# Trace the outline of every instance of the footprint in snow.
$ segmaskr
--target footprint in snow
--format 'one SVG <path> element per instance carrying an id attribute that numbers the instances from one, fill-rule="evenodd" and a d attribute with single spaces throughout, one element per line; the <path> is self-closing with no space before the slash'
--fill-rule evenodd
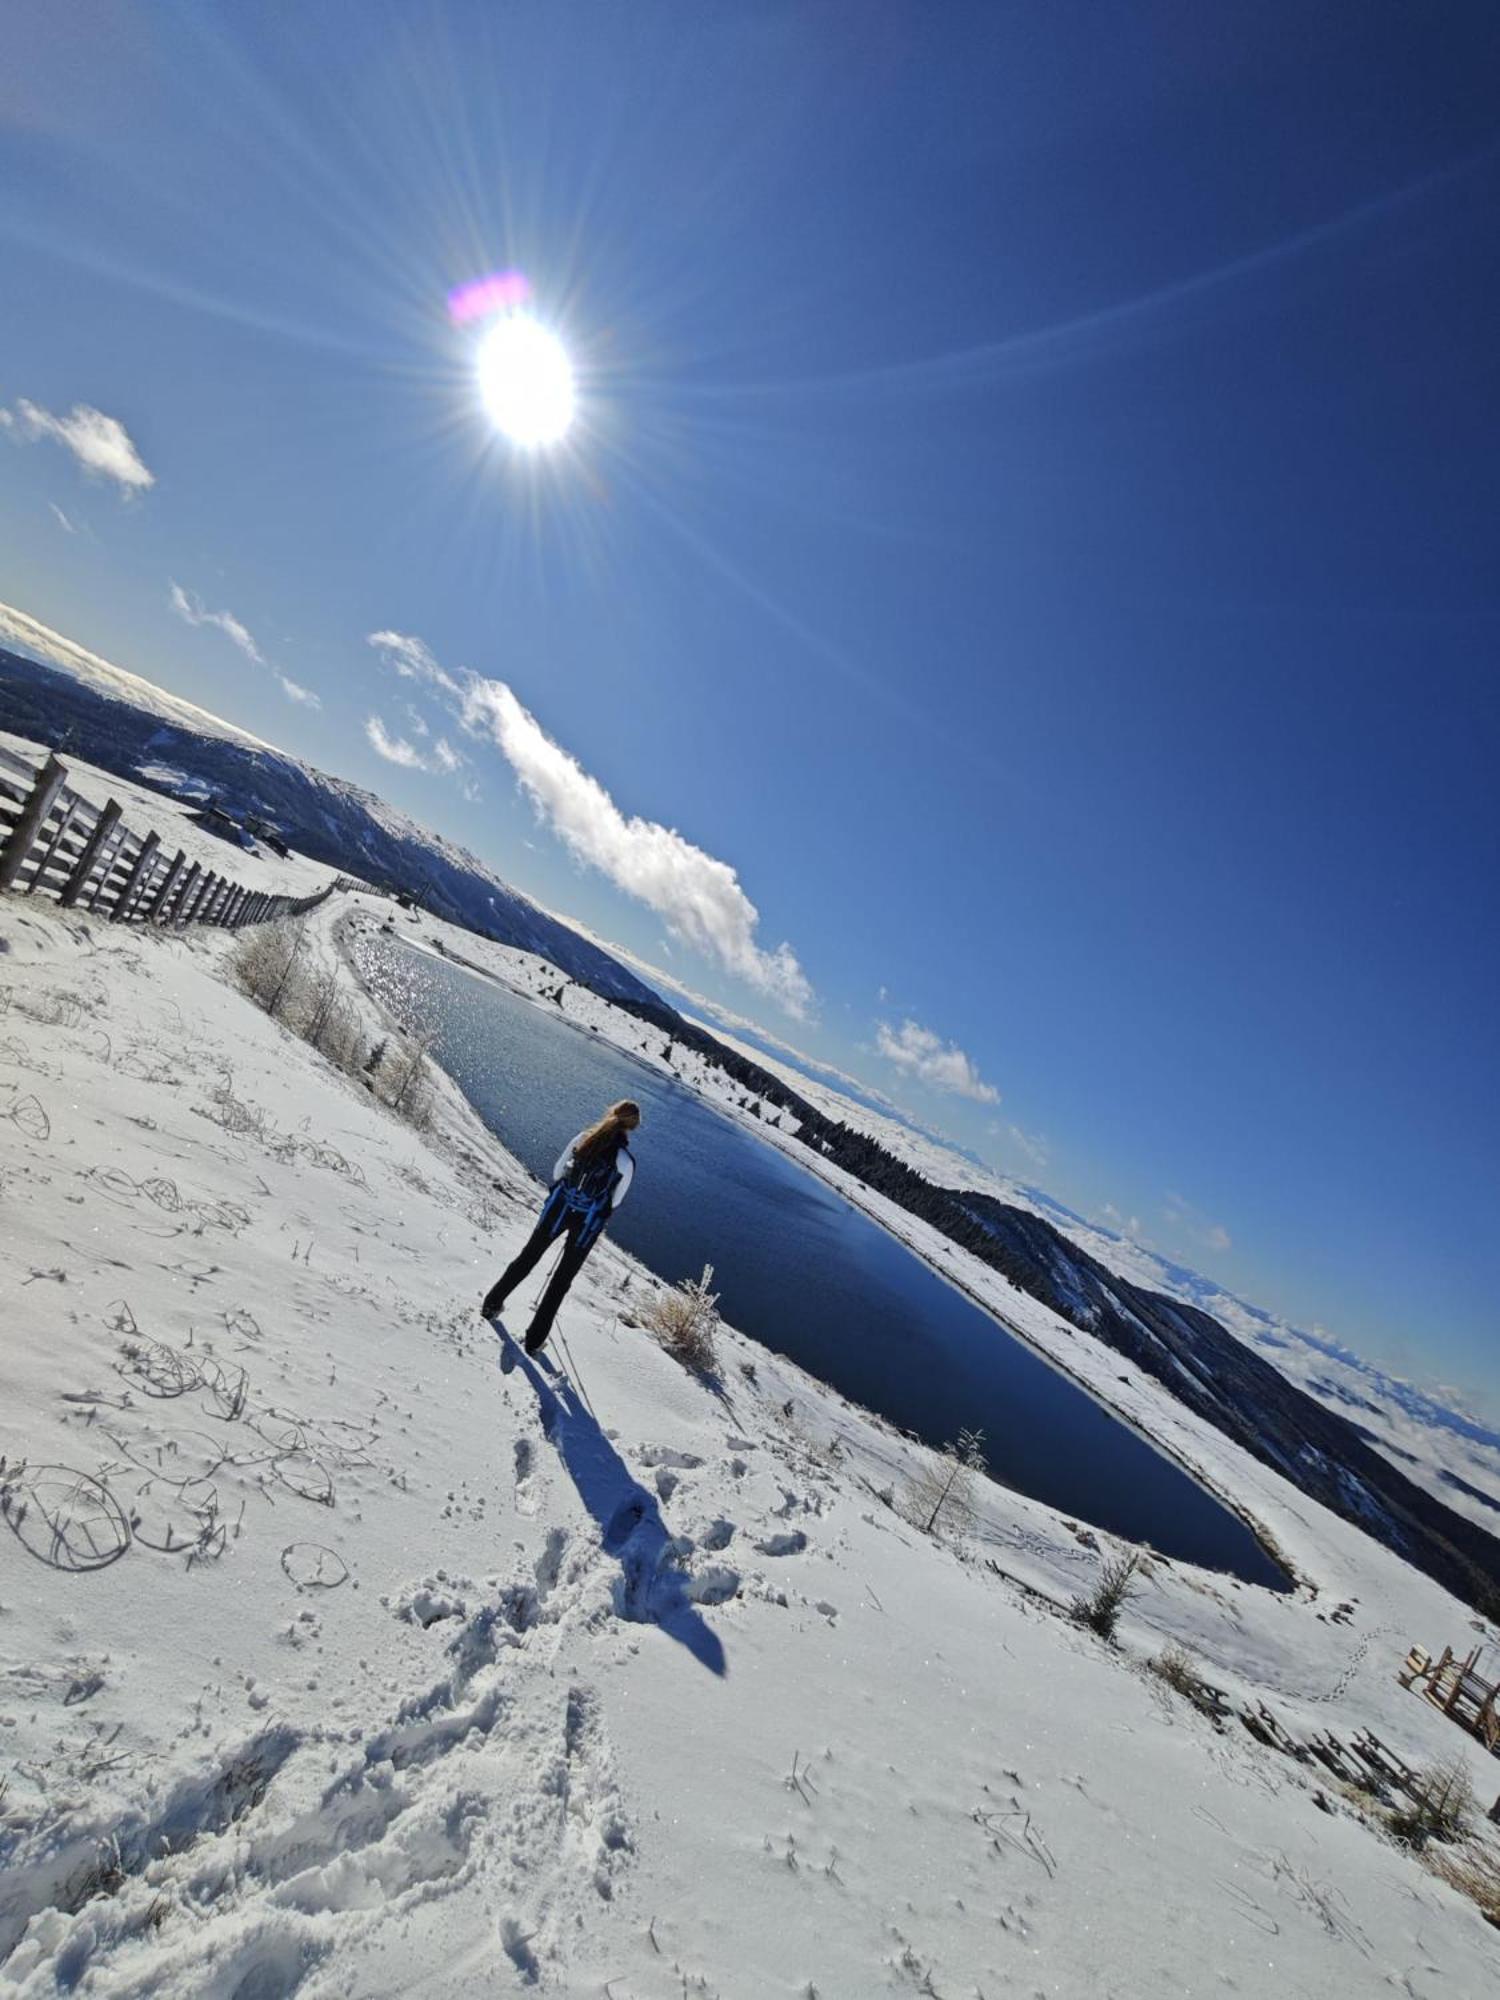
<path id="1" fill-rule="evenodd" d="M 637 1454 L 641 1464 L 649 1468 L 664 1466 L 687 1470 L 700 1469 L 705 1462 L 700 1456 L 671 1447 L 658 1445 L 640 1447 Z"/>
<path id="2" fill-rule="evenodd" d="M 723 1565 L 714 1565 L 683 1578 L 683 1592 L 690 1602 L 711 1606 L 726 1602 L 737 1595 L 741 1587 L 741 1577 L 733 1569 Z"/>
<path id="3" fill-rule="evenodd" d="M 523 1436 L 516 1439 L 514 1447 L 514 1467 L 515 1499 L 518 1511 L 533 1516 L 537 1509 L 537 1501 L 531 1490 L 531 1483 L 535 1468 L 535 1447 L 531 1439 Z"/>
<path id="4" fill-rule="evenodd" d="M 803 1552 L 808 1547 L 808 1536 L 799 1529 L 777 1533 L 756 1542 L 755 1547 L 758 1553 L 772 1557 L 782 1557 Z"/>

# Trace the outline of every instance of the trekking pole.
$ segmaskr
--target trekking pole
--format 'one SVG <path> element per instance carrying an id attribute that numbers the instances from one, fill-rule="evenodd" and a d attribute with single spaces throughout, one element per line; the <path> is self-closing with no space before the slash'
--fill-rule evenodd
<path id="1" fill-rule="evenodd" d="M 567 1244 L 567 1236 L 565 1230 L 560 1238 L 558 1252 L 552 1266 L 536 1289 L 531 1301 L 531 1308 L 534 1313 L 546 1289 L 559 1269 Z"/>
<path id="2" fill-rule="evenodd" d="M 556 1336 L 568 1367 L 569 1373 L 590 1416 L 598 1423 L 598 1417 L 584 1384 L 576 1362 L 559 1328 Z"/>

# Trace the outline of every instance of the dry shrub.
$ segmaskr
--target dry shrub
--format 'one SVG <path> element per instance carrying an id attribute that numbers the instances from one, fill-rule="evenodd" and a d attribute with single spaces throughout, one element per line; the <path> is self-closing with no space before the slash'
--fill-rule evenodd
<path id="1" fill-rule="evenodd" d="M 347 1075 L 368 1077 L 373 1093 L 419 1132 L 431 1128 L 434 1096 L 428 1052 L 434 1040 L 433 1032 L 418 1024 L 405 1036 L 390 1035 L 367 1051 L 356 1006 L 342 993 L 342 975 L 338 963 L 315 965 L 308 950 L 305 925 L 285 920 L 246 931 L 237 943 L 230 960 L 233 978 L 250 997 Z"/>
<path id="2" fill-rule="evenodd" d="M 305 942 L 305 925 L 284 920 L 248 929 L 238 941 L 230 957 L 231 972 L 244 991 L 273 1016 L 301 996 L 303 982 L 299 973 L 299 963 Z"/>
<path id="3" fill-rule="evenodd" d="M 1126 1602 L 1135 1592 L 1137 1578 L 1145 1560 L 1141 1550 L 1133 1550 L 1106 1557 L 1097 1582 L 1090 1595 L 1077 1597 L 1070 1608 L 1070 1616 L 1107 1641 L 1113 1641 L 1120 1613 Z"/>
<path id="4" fill-rule="evenodd" d="M 1500 1858 L 1490 1849 L 1471 1846 L 1458 1853 L 1428 1853 L 1425 1863 L 1433 1873 L 1471 1900 L 1489 1923 L 1500 1930 Z"/>
<path id="5" fill-rule="evenodd" d="M 1192 1655 L 1179 1641 L 1171 1640 L 1149 1664 L 1150 1670 L 1177 1692 L 1191 1700 L 1195 1697 L 1199 1684 L 1199 1678 Z"/>
<path id="6" fill-rule="evenodd" d="M 1414 1794 L 1388 1815 L 1387 1826 L 1397 1839 L 1419 1850 L 1431 1839 L 1452 1842 L 1467 1836 L 1476 1806 L 1469 1766 L 1460 1753 L 1452 1758 L 1426 1772 Z"/>
<path id="7" fill-rule="evenodd" d="M 374 1094 L 415 1129 L 424 1132 L 431 1128 L 434 1105 L 431 1066 L 426 1056 L 434 1038 L 428 1031 L 418 1031 L 409 1042 L 398 1036 L 385 1036 L 367 1057 L 351 1066 L 351 1070 L 360 1069 Z"/>
<path id="8" fill-rule="evenodd" d="M 961 1429 L 958 1439 L 944 1446 L 940 1455 L 927 1461 L 908 1486 L 901 1509 L 907 1519 L 925 1534 L 964 1533 L 972 1527 L 974 1518 L 974 1476 L 986 1470 L 983 1430 Z"/>
<path id="9" fill-rule="evenodd" d="M 1204 1679 L 1195 1656 L 1180 1642 L 1171 1639 L 1156 1657 L 1148 1662 L 1148 1669 L 1176 1692 L 1192 1703 L 1200 1712 L 1217 1720 L 1223 1712 L 1223 1698 Z"/>
<path id="10" fill-rule="evenodd" d="M 719 1325 L 718 1296 L 711 1289 L 714 1268 L 706 1263 L 700 1280 L 685 1280 L 671 1290 L 658 1294 L 646 1311 L 646 1323 L 662 1347 L 681 1364 L 701 1376 L 709 1377 L 717 1375 L 716 1337 Z"/>

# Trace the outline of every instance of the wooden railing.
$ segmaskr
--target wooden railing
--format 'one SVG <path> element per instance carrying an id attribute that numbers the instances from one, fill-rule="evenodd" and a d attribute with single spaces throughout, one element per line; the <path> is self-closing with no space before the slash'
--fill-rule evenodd
<path id="1" fill-rule="evenodd" d="M 28 895 L 41 894 L 116 922 L 195 923 L 235 928 L 305 913 L 339 887 L 355 886 L 342 876 L 314 895 L 297 898 L 253 890 L 186 858 L 181 848 L 169 856 L 156 831 L 138 832 L 125 825 L 120 804 L 112 798 L 97 808 L 69 787 L 66 767 L 51 753 L 40 767 L 0 745 L 0 889 Z"/>

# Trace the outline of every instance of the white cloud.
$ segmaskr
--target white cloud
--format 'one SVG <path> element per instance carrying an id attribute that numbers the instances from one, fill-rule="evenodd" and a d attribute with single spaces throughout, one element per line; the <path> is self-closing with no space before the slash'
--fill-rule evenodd
<path id="1" fill-rule="evenodd" d="M 64 531 L 70 534 L 77 534 L 78 530 L 76 525 L 59 505 L 49 500 L 48 507 L 52 514 Z"/>
<path id="2" fill-rule="evenodd" d="M 382 659 L 402 677 L 422 681 L 457 699 L 463 699 L 463 690 L 458 681 L 443 668 L 420 639 L 390 630 L 383 630 L 367 634 L 367 643 L 379 653 Z"/>
<path id="3" fill-rule="evenodd" d="M 126 494 L 148 489 L 155 484 L 155 476 L 145 465 L 122 422 L 89 405 L 78 403 L 63 417 L 24 399 L 19 399 L 14 413 L 4 412 L 4 428 L 11 436 L 31 441 L 49 437 L 69 450 L 86 472 L 114 480 Z"/>
<path id="4" fill-rule="evenodd" d="M 168 601 L 172 609 L 184 622 L 195 627 L 211 627 L 223 633 L 247 658 L 273 675 L 288 699 L 300 705 L 321 709 L 323 703 L 316 693 L 291 679 L 265 657 L 251 632 L 240 619 L 227 610 L 209 611 L 196 594 L 171 581 Z"/>
<path id="5" fill-rule="evenodd" d="M 1000 1095 L 996 1088 L 983 1080 L 971 1058 L 953 1043 L 945 1043 L 936 1033 L 907 1018 L 896 1032 L 884 1022 L 877 1024 L 877 1049 L 891 1062 L 936 1089 L 984 1103 L 999 1103 Z"/>
<path id="6" fill-rule="evenodd" d="M 432 758 L 437 769 L 447 773 L 455 772 L 466 764 L 467 760 L 449 744 L 445 738 L 440 737 L 434 740 L 432 748 Z"/>
<path id="7" fill-rule="evenodd" d="M 788 943 L 767 951 L 755 941 L 760 913 L 741 887 L 735 870 L 662 824 L 622 813 L 604 787 L 545 733 L 505 683 L 473 678 L 464 696 L 463 722 L 472 734 L 487 732 L 507 758 L 534 807 L 574 855 L 660 915 L 673 935 L 718 960 L 724 967 L 769 995 L 795 1017 L 805 1017 L 814 999 L 810 984 Z"/>
<path id="8" fill-rule="evenodd" d="M 383 759 L 404 768 L 426 771 L 431 768 L 420 752 L 407 739 L 390 736 L 379 716 L 372 714 L 366 719 L 365 732 L 369 743 Z"/>
<path id="9" fill-rule="evenodd" d="M 208 626 L 220 630 L 253 662 L 263 667 L 269 665 L 249 630 L 238 618 L 228 611 L 208 611 L 198 597 L 173 581 L 170 586 L 169 602 L 174 612 L 185 622 L 194 627 Z"/>

